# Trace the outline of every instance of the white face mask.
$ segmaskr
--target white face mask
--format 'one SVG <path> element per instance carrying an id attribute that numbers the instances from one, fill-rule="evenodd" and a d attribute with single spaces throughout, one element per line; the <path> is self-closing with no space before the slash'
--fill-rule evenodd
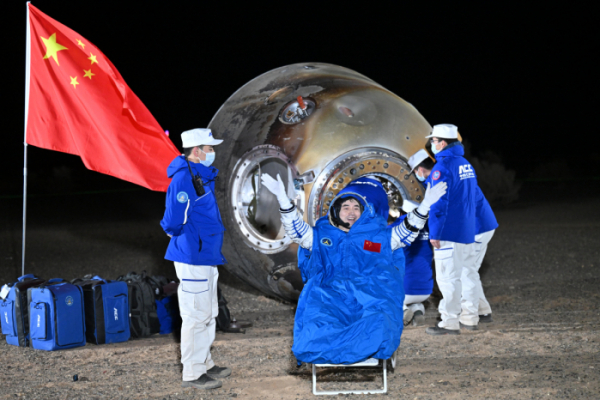
<path id="1" fill-rule="evenodd" d="M 427 179 L 423 176 L 419 175 L 419 172 L 418 169 L 415 173 L 415 175 L 420 182 L 423 182 Z"/>
<path id="2" fill-rule="evenodd" d="M 437 150 L 436 145 L 441 143 L 439 142 L 437 142 L 437 144 L 432 143 L 431 148 L 431 150 L 434 155 L 438 153 L 440 153 L 438 152 L 442 150 Z"/>
<path id="3" fill-rule="evenodd" d="M 200 150 L 201 151 L 206 155 L 206 159 L 202 161 L 199 162 L 208 168 L 214 161 L 216 156 L 216 152 L 206 153 L 204 151 Z"/>

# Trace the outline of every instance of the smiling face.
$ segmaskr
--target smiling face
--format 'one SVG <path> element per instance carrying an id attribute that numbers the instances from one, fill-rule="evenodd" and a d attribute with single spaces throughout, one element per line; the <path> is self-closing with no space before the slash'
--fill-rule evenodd
<path id="1" fill-rule="evenodd" d="M 339 217 L 343 222 L 348 223 L 351 227 L 359 218 L 361 214 L 361 208 L 359 203 L 354 199 L 349 199 L 343 202 L 339 213 Z"/>

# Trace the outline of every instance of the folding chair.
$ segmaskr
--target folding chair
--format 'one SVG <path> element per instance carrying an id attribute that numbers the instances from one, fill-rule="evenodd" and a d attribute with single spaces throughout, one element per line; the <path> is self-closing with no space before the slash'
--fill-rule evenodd
<path id="1" fill-rule="evenodd" d="M 313 395 L 327 395 L 350 394 L 376 394 L 387 393 L 387 360 L 381 360 L 373 358 L 368 359 L 357 363 L 347 365 L 343 364 L 312 364 L 312 379 Z M 383 373 L 383 389 L 377 389 L 353 390 L 329 391 L 318 391 L 316 386 L 317 384 L 316 367 L 339 367 L 343 368 L 356 367 L 376 367 L 380 365 L 380 360 Z M 396 360 L 396 353 L 395 351 L 390 359 L 392 363 L 392 367 L 395 368 Z"/>

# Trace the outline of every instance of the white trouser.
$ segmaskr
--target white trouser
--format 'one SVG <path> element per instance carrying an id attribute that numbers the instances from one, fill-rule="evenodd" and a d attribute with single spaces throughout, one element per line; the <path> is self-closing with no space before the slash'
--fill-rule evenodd
<path id="1" fill-rule="evenodd" d="M 216 318 L 218 314 L 217 285 L 218 277 L 218 270 L 216 266 L 210 266 L 192 265 L 175 262 L 175 269 L 180 282 L 178 289 L 179 308 L 182 320 L 181 337 L 181 362 L 183 366 L 183 381 L 191 381 L 197 379 L 215 365 L 211 357 L 210 348 L 215 338 Z"/>
<path id="2" fill-rule="evenodd" d="M 468 268 L 463 268 L 461 277 L 462 285 L 462 301 L 461 305 L 462 311 L 460 318 L 460 322 L 469 325 L 477 325 L 479 320 L 479 315 L 490 314 L 492 311 L 490 305 L 485 296 L 480 278 L 479 271 L 486 253 L 488 244 L 494 235 L 495 229 L 475 236 L 475 243 L 469 245 L 470 251 L 464 262 L 473 266 Z"/>
<path id="3" fill-rule="evenodd" d="M 471 276 L 474 265 L 465 263 L 466 257 L 470 254 L 471 250 L 470 245 L 446 241 L 440 241 L 440 249 L 434 249 L 434 256 L 436 272 L 436 279 L 443 298 L 440 302 L 438 308 L 442 319 L 438 326 L 443 328 L 456 330 L 460 329 L 459 320 L 461 313 L 461 299 L 463 291 L 461 279 L 464 269 L 468 269 L 467 273 Z M 479 300 L 474 298 L 473 302 L 475 307 L 474 312 L 478 319 L 477 309 Z"/>
<path id="4" fill-rule="evenodd" d="M 404 310 L 410 308 L 413 312 L 420 311 L 424 314 L 425 310 L 424 306 L 422 302 L 428 299 L 430 295 L 405 295 L 404 306 L 403 305 Z"/>

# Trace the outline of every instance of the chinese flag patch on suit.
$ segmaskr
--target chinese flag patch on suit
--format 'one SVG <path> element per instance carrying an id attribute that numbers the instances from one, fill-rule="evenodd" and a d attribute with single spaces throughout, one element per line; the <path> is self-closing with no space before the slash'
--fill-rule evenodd
<path id="1" fill-rule="evenodd" d="M 28 86 L 26 113 L 26 143 L 43 148 L 78 155 L 87 168 L 125 180 L 158 191 L 166 191 L 169 181 L 166 172 L 167 166 L 179 153 L 150 112 L 127 85 L 121 75 L 105 55 L 96 47 L 82 36 L 46 15 L 28 3 Z"/>
<path id="2" fill-rule="evenodd" d="M 376 243 L 366 240 L 365 240 L 364 244 L 363 249 L 368 251 L 380 253 L 381 251 L 381 243 Z"/>

